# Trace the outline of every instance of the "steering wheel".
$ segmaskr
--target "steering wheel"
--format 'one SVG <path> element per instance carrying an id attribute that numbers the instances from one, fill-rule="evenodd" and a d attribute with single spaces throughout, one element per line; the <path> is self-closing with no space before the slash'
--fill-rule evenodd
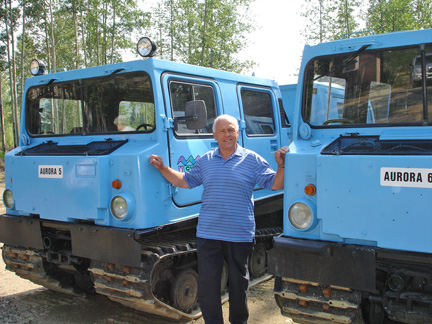
<path id="1" fill-rule="evenodd" d="M 153 125 L 151 124 L 144 123 L 142 124 L 141 124 L 136 127 L 136 131 L 137 131 L 141 128 L 144 128 L 146 131 L 148 128 L 149 127 L 153 127 Z"/>

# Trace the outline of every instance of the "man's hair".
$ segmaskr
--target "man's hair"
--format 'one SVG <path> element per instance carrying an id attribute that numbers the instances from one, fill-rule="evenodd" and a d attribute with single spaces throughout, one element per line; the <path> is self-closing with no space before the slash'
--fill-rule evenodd
<path id="1" fill-rule="evenodd" d="M 120 115 L 116 117 L 113 122 L 116 125 L 126 125 L 128 124 L 127 119 L 124 115 Z"/>
<path id="2" fill-rule="evenodd" d="M 212 129 L 214 134 L 216 131 L 216 126 L 217 122 L 221 119 L 225 119 L 230 121 L 233 122 L 236 130 L 237 132 L 239 129 L 238 120 L 234 117 L 230 115 L 226 114 L 224 114 L 219 116 L 214 120 L 214 121 Z"/>

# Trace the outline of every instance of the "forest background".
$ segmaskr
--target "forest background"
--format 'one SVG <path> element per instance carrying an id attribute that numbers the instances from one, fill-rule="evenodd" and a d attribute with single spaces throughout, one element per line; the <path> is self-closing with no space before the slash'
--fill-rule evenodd
<path id="1" fill-rule="evenodd" d="M 238 56 L 250 41 L 248 37 L 254 29 L 261 28 L 249 11 L 254 0 L 162 0 L 158 1 L 132 0 L 0 0 L 0 112 L 1 158 L 9 150 L 18 145 L 20 111 L 25 79 L 31 76 L 29 71 L 30 61 L 35 58 L 45 62 L 48 71 L 70 70 L 121 62 L 126 53 L 134 51 L 139 37 L 144 35 L 152 38 L 158 45 L 157 58 L 242 73 L 254 67 L 258 63 Z M 404 30 L 413 30 L 432 27 L 432 0 L 303 0 L 299 15 L 303 18 L 302 35 L 305 43 L 311 44 L 338 39 L 347 34 L 356 37 L 361 30 L 371 30 L 378 34 Z M 280 11 L 284 8 L 273 8 Z M 288 5 L 284 10 L 290 10 Z"/>

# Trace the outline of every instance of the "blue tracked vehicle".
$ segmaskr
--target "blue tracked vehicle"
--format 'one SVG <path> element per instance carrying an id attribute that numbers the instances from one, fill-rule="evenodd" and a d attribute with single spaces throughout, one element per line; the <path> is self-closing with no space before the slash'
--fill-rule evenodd
<path id="1" fill-rule="evenodd" d="M 275 276 L 275 298 L 283 314 L 300 323 L 382 323 L 386 318 L 405 323 L 432 323 L 432 214 L 430 206 L 432 199 L 432 94 L 430 55 L 432 51 L 432 29 L 358 37 L 305 47 L 297 87 L 292 124 L 293 140 L 285 160 L 284 221 L 283 234 L 275 238 L 275 246 L 269 253 L 269 272 Z"/>
<path id="2" fill-rule="evenodd" d="M 196 297 L 197 285 L 195 230 L 200 207 L 201 189 L 186 190 L 173 187 L 149 163 L 150 154 L 158 154 L 174 169 L 188 172 L 203 153 L 218 146 L 212 135 L 212 125 L 216 116 L 224 113 L 232 115 L 239 120 L 240 129 L 239 144 L 263 155 L 275 169 L 274 152 L 280 147 L 289 144 L 290 130 L 282 105 L 280 90 L 275 82 L 211 69 L 148 58 L 142 60 L 76 70 L 45 74 L 38 60 L 32 61 L 34 77 L 27 79 L 22 106 L 19 146 L 6 155 L 6 188 L 3 197 L 7 213 L 0 216 L 0 242 L 4 243 L 2 255 L 8 270 L 50 289 L 68 293 L 95 292 L 136 309 L 174 319 L 200 317 L 200 312 Z M 272 237 L 282 232 L 282 192 L 256 189 L 254 194 L 257 230 L 257 244 L 251 256 L 250 269 L 252 279 L 256 282 L 266 277 L 267 250 L 272 246 Z M 222 279 L 222 300 L 227 298 L 227 279 L 225 274 Z M 150 55 L 154 48 L 145 37 L 140 44 L 149 45 Z"/>

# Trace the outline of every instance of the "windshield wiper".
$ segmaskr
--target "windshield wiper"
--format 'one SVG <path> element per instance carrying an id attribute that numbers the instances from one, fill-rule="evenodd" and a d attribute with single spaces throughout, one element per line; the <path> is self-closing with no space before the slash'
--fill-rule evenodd
<path id="1" fill-rule="evenodd" d="M 109 74 L 112 75 L 113 75 L 125 70 L 125 68 L 119 68 L 115 70 L 111 73 Z"/>

